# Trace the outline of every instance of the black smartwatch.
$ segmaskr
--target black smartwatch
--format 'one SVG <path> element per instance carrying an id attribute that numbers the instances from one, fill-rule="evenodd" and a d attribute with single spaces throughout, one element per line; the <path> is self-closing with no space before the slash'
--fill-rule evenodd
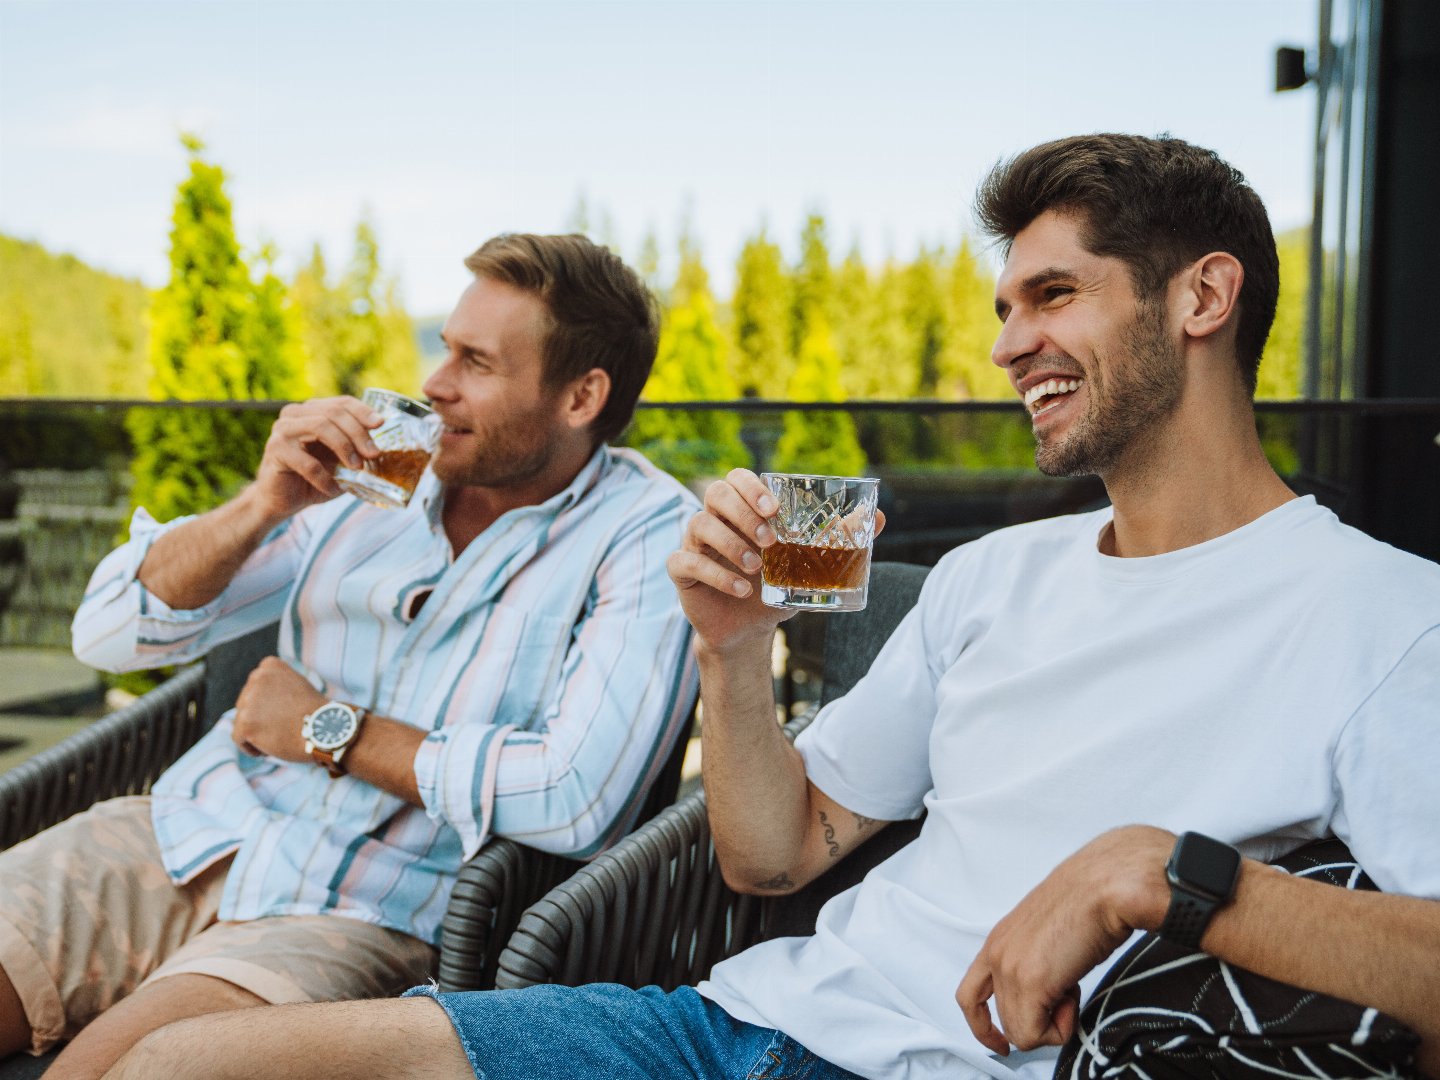
<path id="1" fill-rule="evenodd" d="M 1171 890 L 1171 902 L 1159 932 L 1160 938 L 1191 949 L 1198 948 L 1200 941 L 1216 910 L 1232 898 L 1239 876 L 1241 856 L 1233 846 L 1195 832 L 1185 832 L 1178 838 L 1166 867 L 1166 874 Z"/>

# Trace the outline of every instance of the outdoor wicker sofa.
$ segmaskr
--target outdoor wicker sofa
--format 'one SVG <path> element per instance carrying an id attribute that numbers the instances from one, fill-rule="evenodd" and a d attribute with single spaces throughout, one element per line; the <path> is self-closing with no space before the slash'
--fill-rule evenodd
<path id="1" fill-rule="evenodd" d="M 0 776 L 0 850 L 13 845 L 104 799 L 147 792 L 153 782 L 233 704 L 247 677 L 262 657 L 275 653 L 276 623 L 216 648 L 205 660 L 185 668 L 157 688 Z M 482 989 L 493 986 L 498 954 L 525 908 L 584 864 L 496 837 L 461 869 L 442 926 L 438 981 L 445 990 Z M 637 820 L 645 822 L 675 800 L 689 733 L 682 731 Z M 0 1080 L 14 1080 L 39 1075 L 40 1061 L 17 1055 L 0 1063 Z"/>

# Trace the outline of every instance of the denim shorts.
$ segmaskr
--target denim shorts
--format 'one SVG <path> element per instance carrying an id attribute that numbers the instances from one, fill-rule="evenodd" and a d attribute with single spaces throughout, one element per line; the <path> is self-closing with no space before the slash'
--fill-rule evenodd
<path id="1" fill-rule="evenodd" d="M 414 988 L 404 996 L 429 995 L 447 1012 L 478 1080 L 590 1080 L 673 1080 L 861 1080 L 855 1074 L 823 1060 L 779 1031 L 740 1022 L 687 986 L 667 994 L 656 985 L 637 990 L 614 984 L 595 984 L 579 987 L 537 986 L 524 989 L 442 993 L 429 986 Z"/>

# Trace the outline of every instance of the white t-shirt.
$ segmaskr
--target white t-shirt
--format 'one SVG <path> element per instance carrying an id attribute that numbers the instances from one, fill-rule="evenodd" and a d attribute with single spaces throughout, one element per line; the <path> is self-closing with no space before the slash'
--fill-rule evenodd
<path id="1" fill-rule="evenodd" d="M 1046 1077 L 1059 1051 L 1052 1048 L 998 1059 L 974 1040 L 954 999 L 954 991 L 992 926 L 1063 860 L 1105 830 L 1134 822 L 1204 833 L 1238 845 L 1246 856 L 1269 860 L 1313 838 L 1337 834 L 1383 890 L 1440 899 L 1440 568 L 1349 529 L 1307 496 L 1213 541 L 1158 556 L 1124 559 L 1100 555 L 1096 544 L 1110 510 L 1000 530 L 947 555 L 928 578 L 919 602 L 851 693 L 827 707 L 797 743 L 814 784 L 851 811 L 893 821 L 928 812 L 920 837 L 822 909 L 814 937 L 771 940 L 717 966 L 699 990 L 740 1020 L 780 1029 L 824 1058 L 869 1078 Z M 1081 983 L 1087 998 L 1106 964 Z"/>

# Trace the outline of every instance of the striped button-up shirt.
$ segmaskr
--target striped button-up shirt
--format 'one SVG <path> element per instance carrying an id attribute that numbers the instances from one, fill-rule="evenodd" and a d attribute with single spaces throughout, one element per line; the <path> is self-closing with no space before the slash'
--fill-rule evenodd
<path id="1" fill-rule="evenodd" d="M 686 624 L 664 566 L 697 502 L 687 490 L 632 451 L 601 447 L 566 490 L 542 504 L 508 511 L 455 557 L 443 527 L 441 485 L 428 472 L 407 511 L 385 511 L 345 495 L 302 512 L 273 531 L 216 600 L 196 610 L 172 610 L 138 581 L 138 569 L 163 526 L 137 510 L 130 541 L 99 564 L 73 624 L 75 652 L 93 666 L 119 672 L 182 662 L 279 618 L 278 654 L 328 695 L 429 731 L 413 762 L 423 810 L 349 775 L 335 780 L 314 764 L 246 756 L 232 742 L 230 713 L 162 776 L 153 789 L 153 820 L 166 868 L 181 884 L 233 851 L 219 918 L 241 920 L 274 915 L 332 913 L 400 930 L 435 943 L 456 871 L 492 834 L 579 858 L 591 857 L 625 833 L 687 720 L 698 687 Z"/>

